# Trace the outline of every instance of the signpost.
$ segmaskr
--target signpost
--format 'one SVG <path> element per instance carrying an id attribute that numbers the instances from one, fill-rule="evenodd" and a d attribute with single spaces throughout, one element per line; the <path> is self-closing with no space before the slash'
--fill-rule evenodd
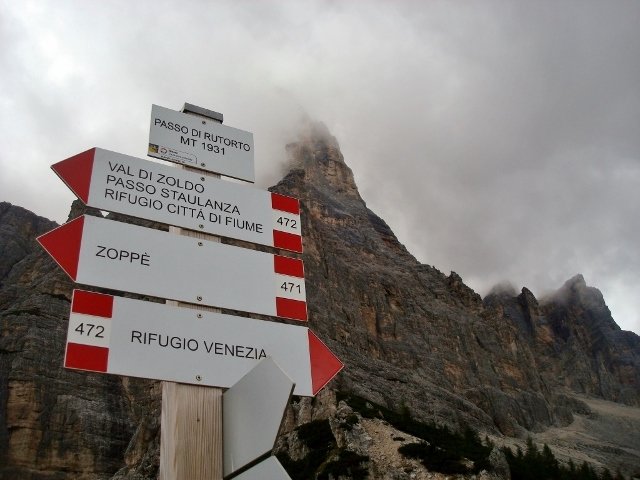
<path id="1" fill-rule="evenodd" d="M 237 239 L 302 253 L 302 244 L 299 201 L 294 198 L 258 189 L 250 185 L 231 182 L 98 148 L 94 148 L 57 163 L 50 167 L 86 206 L 119 213 L 205 233 Z"/>
<path id="2" fill-rule="evenodd" d="M 150 126 L 149 155 L 200 171 L 187 171 L 96 148 L 94 148 L 51 166 L 85 205 L 171 225 L 170 231 L 185 229 L 185 237 L 91 216 L 81 216 L 39 237 L 38 241 L 75 282 L 188 303 L 189 308 L 143 301 L 74 289 L 64 363 L 67 368 L 164 380 L 162 390 L 160 480 L 220 480 L 223 475 L 223 427 L 225 444 L 224 475 L 244 480 L 291 480 L 275 457 L 269 457 L 292 388 L 295 395 L 313 396 L 343 368 L 343 364 L 308 327 L 221 314 L 212 307 L 305 321 L 307 316 L 303 261 L 299 259 L 216 243 L 217 235 L 301 253 L 300 206 L 297 199 L 211 178 L 211 172 L 253 182 L 253 134 L 219 124 L 222 115 L 189 105 L 192 116 L 153 105 Z M 231 387 L 224 400 L 221 388 Z"/>
<path id="3" fill-rule="evenodd" d="M 158 106 L 153 104 L 151 115 L 148 155 L 160 159 L 252 182 L 255 182 L 254 167 L 254 155 L 253 134 L 245 131 L 223 125 L 211 119 L 206 119 Z"/>
<path id="4" fill-rule="evenodd" d="M 206 311 L 183 308 L 75 289 L 72 301 L 64 367 L 98 372 L 226 388 L 231 387 L 246 375 L 263 359 L 271 358 L 295 384 L 294 395 L 313 396 L 341 370 L 343 364 L 307 327 L 252 319 Z M 284 383 L 273 374 L 273 388 Z M 282 394 L 287 399 L 291 390 L 289 385 Z M 261 398 L 255 398 L 246 402 L 260 402 Z M 271 429 L 262 433 L 268 436 L 273 433 Z"/>
<path id="5" fill-rule="evenodd" d="M 73 280 L 79 283 L 192 303 L 305 321 L 307 317 L 303 264 L 301 260 L 209 241 L 174 235 L 161 231 L 90 216 L 82 216 L 37 238 L 37 239 Z"/>
<path id="6" fill-rule="evenodd" d="M 184 478 L 203 480 L 211 478 L 218 479 L 223 476 L 222 445 L 222 389 L 217 387 L 207 387 L 162 381 L 162 396 L 159 480 L 178 480 Z M 204 233 L 173 227 L 169 227 L 170 233 L 219 243 L 221 238 Z M 205 117 L 204 123 L 209 120 L 222 123 L 222 114 L 194 107 L 198 114 Z M 219 177 L 219 174 L 198 170 L 205 177 Z M 220 309 L 198 305 L 197 309 L 219 312 Z M 181 306 L 180 302 L 167 299 L 166 304 Z M 177 165 L 177 169 L 197 170 L 183 165 Z M 189 105 L 185 103 L 182 111 L 186 113 Z"/>

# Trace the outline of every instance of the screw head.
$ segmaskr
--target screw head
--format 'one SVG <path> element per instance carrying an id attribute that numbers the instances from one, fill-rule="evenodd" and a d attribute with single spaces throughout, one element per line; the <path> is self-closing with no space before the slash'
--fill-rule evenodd
<path id="1" fill-rule="evenodd" d="M 195 379 L 199 382 L 203 379 L 202 378 L 200 375 L 196 375 Z"/>
<path id="2" fill-rule="evenodd" d="M 198 246 L 203 246 L 203 242 L 198 242 Z"/>
<path id="3" fill-rule="evenodd" d="M 199 228 L 202 229 L 204 228 L 204 225 L 203 224 L 199 224 Z"/>
<path id="4" fill-rule="evenodd" d="M 200 313 L 198 313 L 197 315 L 197 319 L 198 317 L 199 319 L 203 317 L 204 316 Z"/>
<path id="5" fill-rule="evenodd" d="M 202 296 L 197 296 L 197 301 L 202 301 Z"/>
<path id="6" fill-rule="evenodd" d="M 207 165 L 204 163 L 199 164 L 203 167 L 204 167 Z"/>

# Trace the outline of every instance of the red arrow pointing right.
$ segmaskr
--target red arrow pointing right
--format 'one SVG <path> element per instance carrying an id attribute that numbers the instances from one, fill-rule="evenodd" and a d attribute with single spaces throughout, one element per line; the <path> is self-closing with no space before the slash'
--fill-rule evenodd
<path id="1" fill-rule="evenodd" d="M 312 387 L 313 395 L 316 395 L 331 379 L 337 375 L 344 365 L 329 349 L 310 329 L 308 333 L 311 370 Z"/>
<path id="2" fill-rule="evenodd" d="M 318 337 L 303 326 L 260 320 L 205 311 L 198 317 L 195 310 L 86 291 L 74 290 L 68 328 L 65 367 L 75 369 L 185 383 L 195 383 L 196 377 L 199 385 L 214 386 L 225 388 L 232 387 L 254 366 L 266 357 L 271 357 L 295 384 L 294 395 L 315 396 L 344 366 Z"/>
<path id="3" fill-rule="evenodd" d="M 84 215 L 77 218 L 38 237 L 37 240 L 41 245 L 70 277 L 75 281 L 77 277 L 80 249 L 84 225 Z"/>

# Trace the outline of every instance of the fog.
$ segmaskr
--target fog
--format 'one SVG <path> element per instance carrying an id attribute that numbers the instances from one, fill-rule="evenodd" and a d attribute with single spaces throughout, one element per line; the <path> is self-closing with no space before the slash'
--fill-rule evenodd
<path id="1" fill-rule="evenodd" d="M 65 221 L 73 196 L 48 168 L 51 164 L 95 146 L 141 157 L 145 156 L 151 104 L 180 109 L 184 101 L 224 113 L 226 125 L 254 132 L 258 183 L 265 187 L 278 181 L 285 167 L 284 144 L 295 139 L 296 127 L 303 115 L 324 122 L 337 139 L 368 206 L 387 221 L 399 238 L 418 259 L 447 273 L 453 269 L 481 295 L 504 280 L 531 289 L 538 298 L 578 273 L 601 291 L 620 327 L 640 333 L 640 216 L 635 212 L 640 204 L 640 3 L 633 1 L 450 2 L 226 1 L 109 1 L 0 1 L 0 108 L 0 201 L 8 201 L 60 222 Z"/>

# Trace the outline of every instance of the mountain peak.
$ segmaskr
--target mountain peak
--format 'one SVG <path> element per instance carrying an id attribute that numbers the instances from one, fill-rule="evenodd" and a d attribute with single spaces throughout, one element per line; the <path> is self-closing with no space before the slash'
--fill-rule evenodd
<path id="1" fill-rule="evenodd" d="M 287 145 L 287 152 L 292 147 L 296 145 L 303 144 L 311 146 L 313 150 L 326 148 L 331 149 L 334 154 L 331 158 L 332 160 L 344 162 L 337 139 L 332 135 L 327 127 L 323 122 L 316 121 L 306 118 L 300 123 L 296 141 Z"/>
<path id="2" fill-rule="evenodd" d="M 563 286 L 550 296 L 554 301 L 566 305 L 579 305 L 600 312 L 601 316 L 611 318 L 611 314 L 606 304 L 602 293 L 595 287 L 588 286 L 582 274 L 577 274 L 565 282 Z"/>
<path id="3" fill-rule="evenodd" d="M 316 190 L 335 203 L 338 198 L 342 201 L 354 201 L 364 203 L 358 192 L 352 170 L 346 165 L 338 143 L 335 137 L 331 135 L 324 123 L 307 120 L 301 126 L 295 142 L 289 143 L 286 147 L 289 162 L 293 172 L 300 170 L 304 171 L 304 182 L 307 186 Z"/>
<path id="4" fill-rule="evenodd" d="M 575 290 L 587 287 L 587 285 L 583 275 L 579 273 L 574 276 L 565 282 L 564 287 L 573 289 Z"/>

